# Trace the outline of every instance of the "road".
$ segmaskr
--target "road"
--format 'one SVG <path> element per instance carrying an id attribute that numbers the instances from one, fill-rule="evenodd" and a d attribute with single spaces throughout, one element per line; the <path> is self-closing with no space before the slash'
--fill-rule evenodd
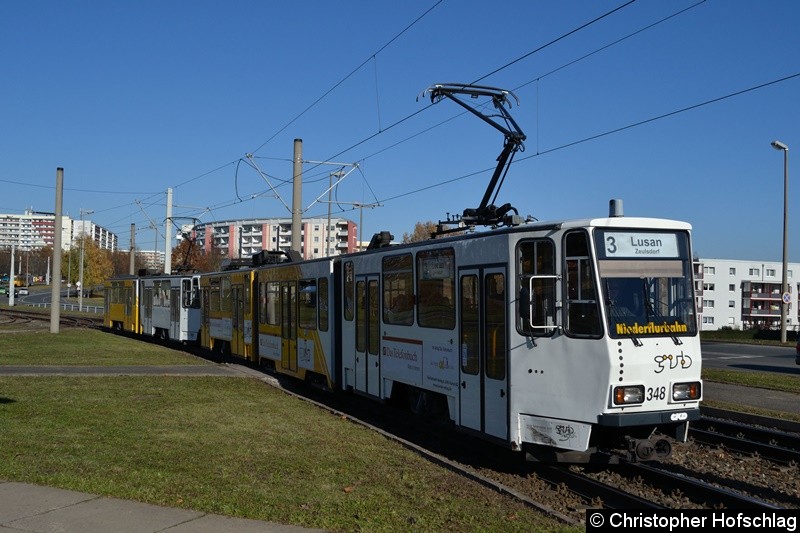
<path id="1" fill-rule="evenodd" d="M 794 343 L 788 344 L 784 347 L 729 343 L 715 342 L 703 342 L 702 347 L 703 368 L 719 368 L 737 370 L 744 370 L 765 371 L 795 374 L 800 374 L 800 366 L 795 363 L 796 352 Z"/>
<path id="2" fill-rule="evenodd" d="M 51 292 L 49 287 L 38 287 L 34 286 L 30 291 L 28 295 L 17 295 L 15 298 L 15 305 L 29 305 L 36 306 L 49 305 L 51 302 Z M 68 310 L 78 310 L 78 300 L 76 290 L 73 288 L 68 299 L 66 289 L 62 289 L 61 294 L 61 302 L 62 308 L 66 305 Z M 84 310 L 89 310 L 95 312 L 99 309 L 103 309 L 95 304 L 96 300 L 92 301 L 84 297 L 83 304 Z M 4 294 L 2 298 L 8 298 Z"/>

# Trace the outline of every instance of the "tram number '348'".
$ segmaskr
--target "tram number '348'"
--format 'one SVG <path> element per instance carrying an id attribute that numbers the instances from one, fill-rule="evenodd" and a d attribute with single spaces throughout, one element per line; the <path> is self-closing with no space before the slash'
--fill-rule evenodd
<path id="1" fill-rule="evenodd" d="M 662 387 L 650 388 L 647 389 L 646 399 L 647 401 L 660 400 L 664 400 L 666 397 L 666 387 Z"/>

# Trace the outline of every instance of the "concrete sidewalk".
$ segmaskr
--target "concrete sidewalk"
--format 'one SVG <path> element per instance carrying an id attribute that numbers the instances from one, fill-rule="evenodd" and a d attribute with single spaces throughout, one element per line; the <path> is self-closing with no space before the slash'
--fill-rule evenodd
<path id="1" fill-rule="evenodd" d="M 182 509 L 164 507 L 136 502 L 104 497 L 72 491 L 14 482 L 0 482 L 0 532 L 71 533 L 152 533 L 159 532 L 182 533 L 236 533 L 277 532 L 284 533 L 322 531 L 275 523 L 229 517 Z"/>

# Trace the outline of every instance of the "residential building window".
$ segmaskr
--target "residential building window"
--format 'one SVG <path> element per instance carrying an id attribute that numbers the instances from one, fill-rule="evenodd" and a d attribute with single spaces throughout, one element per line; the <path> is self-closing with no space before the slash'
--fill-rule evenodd
<path id="1" fill-rule="evenodd" d="M 759 276 L 760 274 L 760 269 L 756 268 L 750 268 L 749 271 L 749 275 L 752 276 Z"/>
<path id="2" fill-rule="evenodd" d="M 736 268 L 734 267 L 730 267 L 729 270 L 729 274 L 731 275 L 735 275 L 736 273 Z"/>
<path id="3" fill-rule="evenodd" d="M 713 291 L 715 288 L 715 284 L 713 283 L 705 283 L 704 286 L 704 290 Z"/>
<path id="4" fill-rule="evenodd" d="M 715 274 L 715 267 L 706 266 L 705 268 L 704 266 L 704 274 L 708 274 L 712 275 Z"/>
<path id="5" fill-rule="evenodd" d="M 703 323 L 706 324 L 714 324 L 714 317 L 706 316 L 704 316 L 703 319 Z"/>
<path id="6" fill-rule="evenodd" d="M 775 277 L 775 269 L 766 269 L 766 276 L 773 277 Z"/>
<path id="7" fill-rule="evenodd" d="M 706 308 L 713 308 L 714 306 L 714 300 L 705 300 L 704 298 L 703 303 L 703 307 Z"/>
<path id="8" fill-rule="evenodd" d="M 735 292 L 736 289 L 735 284 L 729 284 L 729 291 L 734 292 Z"/>
<path id="9" fill-rule="evenodd" d="M 729 300 L 729 308 L 734 308 L 735 306 L 735 301 L 733 300 Z"/>

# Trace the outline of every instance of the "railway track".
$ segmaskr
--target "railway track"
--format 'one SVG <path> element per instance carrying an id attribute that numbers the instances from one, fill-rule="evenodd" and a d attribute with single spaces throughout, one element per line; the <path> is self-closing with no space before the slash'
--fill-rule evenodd
<path id="1" fill-rule="evenodd" d="M 741 416 L 736 420 L 721 418 L 722 413 L 718 413 L 715 417 L 705 415 L 690 428 L 690 435 L 695 442 L 716 446 L 720 446 L 735 452 L 764 458 L 774 462 L 789 465 L 800 464 L 800 424 L 789 425 L 783 421 L 780 425 L 785 428 L 795 430 L 776 429 L 773 422 L 762 417 L 752 418 L 748 421 L 744 421 Z"/>
<path id="2" fill-rule="evenodd" d="M 269 378 L 272 385 L 379 432 L 437 463 L 460 474 L 569 524 L 583 523 L 586 509 L 673 509 L 677 508 L 714 509 L 753 509 L 768 510 L 800 507 L 800 499 L 742 484 L 739 480 L 705 476 L 701 473 L 669 464 L 622 463 L 600 467 L 583 467 L 526 463 L 519 453 L 498 449 L 490 444 L 430 421 L 420 421 L 399 408 L 392 410 L 355 396 L 329 394 L 307 388 L 290 380 Z M 695 448 L 694 444 L 689 443 L 683 446 Z"/>
<path id="3" fill-rule="evenodd" d="M 28 324 L 36 322 L 49 323 L 51 319 L 50 314 L 33 311 L 27 311 L 15 308 L 9 308 L 0 311 L 0 324 L 12 324 L 17 325 L 24 324 Z M 86 317 L 65 315 L 61 314 L 59 318 L 60 325 L 67 327 L 97 328 L 102 326 L 102 317 Z"/>

